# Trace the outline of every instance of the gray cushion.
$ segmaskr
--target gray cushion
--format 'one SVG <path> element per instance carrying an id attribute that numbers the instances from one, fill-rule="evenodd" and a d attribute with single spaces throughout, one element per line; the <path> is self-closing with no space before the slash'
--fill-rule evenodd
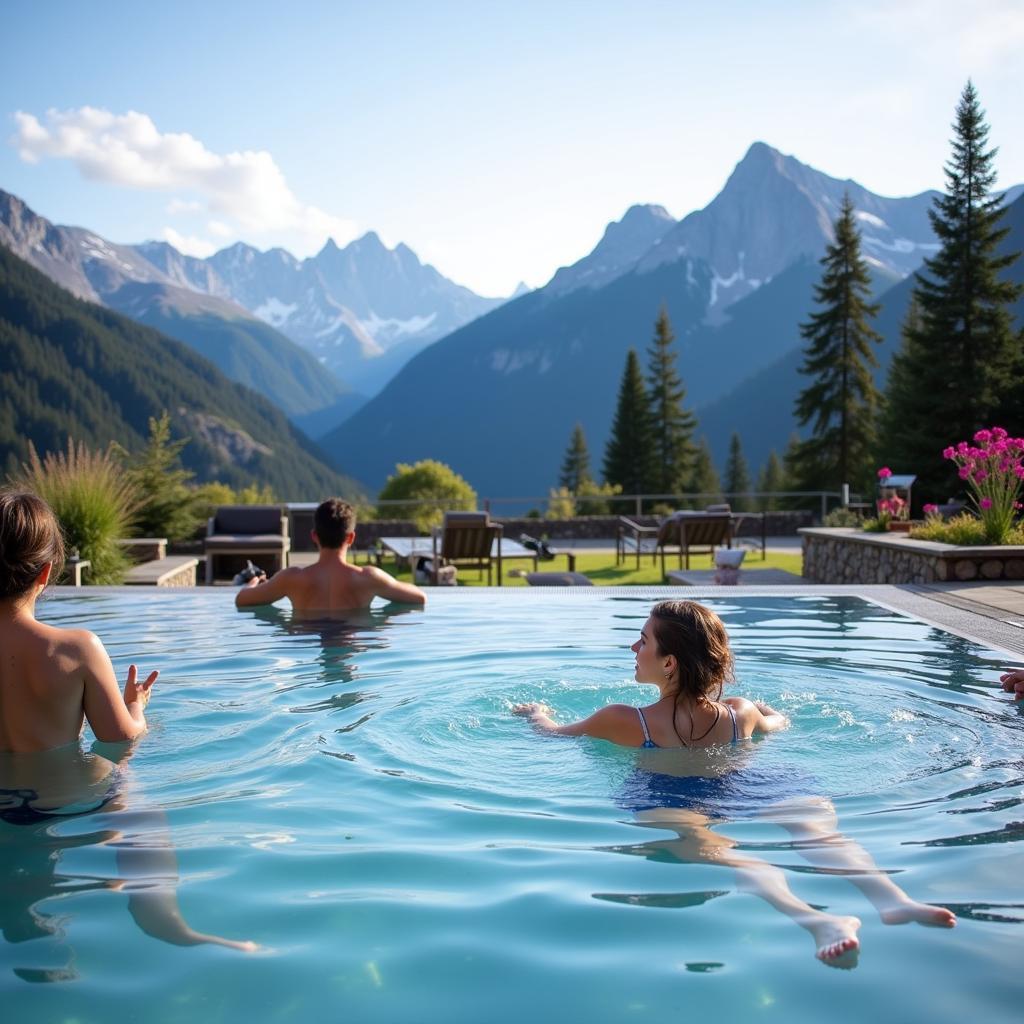
<path id="1" fill-rule="evenodd" d="M 217 509 L 214 519 L 214 534 L 282 534 L 282 512 L 278 506 L 222 506 Z"/>

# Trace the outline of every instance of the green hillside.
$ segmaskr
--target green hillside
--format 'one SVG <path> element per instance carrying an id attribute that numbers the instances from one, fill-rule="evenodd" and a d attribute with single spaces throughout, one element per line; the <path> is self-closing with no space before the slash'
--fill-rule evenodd
<path id="1" fill-rule="evenodd" d="M 241 308 L 214 297 L 154 283 L 130 282 L 104 298 L 108 306 L 187 345 L 209 360 L 229 378 L 263 394 L 291 418 L 312 415 L 344 402 L 348 389 L 312 355 L 268 325 L 253 317 L 243 315 Z"/>
<path id="2" fill-rule="evenodd" d="M 314 500 L 326 493 L 358 494 L 363 488 L 329 464 L 328 457 L 288 421 L 284 414 L 263 397 L 227 379 L 216 367 L 186 346 L 114 312 L 76 299 L 6 249 L 0 246 L 0 468 L 11 472 L 26 458 L 28 439 L 41 451 L 64 448 L 68 435 L 98 448 L 115 439 L 130 450 L 142 447 L 149 417 L 170 412 L 175 436 L 192 438 L 181 456 L 200 481 L 219 480 L 239 488 L 254 482 L 270 485 L 281 500 Z"/>

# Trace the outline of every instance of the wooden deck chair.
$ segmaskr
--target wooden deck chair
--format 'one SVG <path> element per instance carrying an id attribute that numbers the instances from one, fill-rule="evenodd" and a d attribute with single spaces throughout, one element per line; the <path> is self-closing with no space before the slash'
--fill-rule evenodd
<path id="1" fill-rule="evenodd" d="M 504 527 L 491 521 L 487 512 L 449 512 L 445 516 L 442 526 L 434 530 L 432 543 L 434 582 L 438 582 L 438 573 L 442 566 L 449 565 L 487 571 L 488 585 L 492 582 L 492 563 L 497 567 L 497 585 L 502 586 L 501 540 Z"/>

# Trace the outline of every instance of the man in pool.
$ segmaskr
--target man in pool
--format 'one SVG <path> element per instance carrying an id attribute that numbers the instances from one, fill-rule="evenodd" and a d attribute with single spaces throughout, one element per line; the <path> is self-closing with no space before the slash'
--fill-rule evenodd
<path id="1" fill-rule="evenodd" d="M 396 580 L 388 573 L 374 566 L 359 566 L 347 563 L 347 552 L 354 540 L 356 520 L 354 508 L 340 498 L 329 498 L 321 503 L 315 511 L 312 536 L 319 553 L 318 560 L 310 566 L 285 568 L 269 579 L 264 574 L 250 579 L 236 594 L 236 606 L 240 608 L 271 604 L 287 596 L 296 612 L 305 613 L 359 609 L 368 607 L 376 596 L 395 602 L 422 605 L 426 604 L 426 595 L 418 586 Z"/>

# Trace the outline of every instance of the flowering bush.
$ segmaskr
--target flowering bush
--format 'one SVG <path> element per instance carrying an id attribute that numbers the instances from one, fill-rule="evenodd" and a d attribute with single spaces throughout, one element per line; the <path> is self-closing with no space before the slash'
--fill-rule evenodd
<path id="1" fill-rule="evenodd" d="M 974 446 L 965 441 L 945 449 L 942 455 L 957 464 L 960 479 L 966 482 L 983 525 L 986 541 L 996 544 L 1005 543 L 1011 532 L 1015 515 L 1022 507 L 1018 499 L 1024 479 L 1024 438 L 1010 438 L 1002 427 L 979 430 L 974 436 Z"/>
<path id="2" fill-rule="evenodd" d="M 909 515 L 909 509 L 906 501 L 889 489 L 887 482 L 892 477 L 892 470 L 888 467 L 882 467 L 877 472 L 880 486 L 885 496 L 876 501 L 876 506 L 878 521 L 884 531 L 889 521 L 895 519 L 906 519 Z"/>

